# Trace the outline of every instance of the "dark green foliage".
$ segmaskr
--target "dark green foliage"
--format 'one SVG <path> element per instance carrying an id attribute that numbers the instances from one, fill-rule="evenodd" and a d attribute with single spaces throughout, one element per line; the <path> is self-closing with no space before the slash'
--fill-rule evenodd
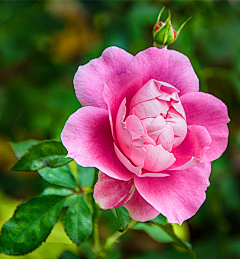
<path id="1" fill-rule="evenodd" d="M 38 171 L 38 172 L 42 177 L 45 180 L 50 183 L 68 188 L 76 189 L 78 186 L 77 182 L 71 171 L 69 166 L 68 165 L 64 165 L 64 166 L 53 168 L 46 167 L 39 170 Z"/>
<path id="2" fill-rule="evenodd" d="M 65 196 L 69 195 L 73 193 L 73 190 L 63 188 L 59 187 L 55 187 L 56 186 L 52 187 L 49 187 L 45 189 L 44 190 L 41 194 L 42 195 L 58 195 Z"/>
<path id="3" fill-rule="evenodd" d="M 77 170 L 78 180 L 79 178 L 81 188 L 83 188 L 87 186 L 91 186 L 93 184 L 94 176 L 95 172 L 93 167 L 83 167 L 79 165 L 78 164 Z"/>
<path id="4" fill-rule="evenodd" d="M 122 207 L 119 207 L 114 209 L 116 213 L 116 215 L 118 219 L 121 226 L 121 230 L 123 231 L 127 229 L 129 221 L 130 221 L 130 217 L 128 212 L 126 208 L 121 206 Z"/>
<path id="5" fill-rule="evenodd" d="M 20 159 L 10 170 L 15 171 L 33 171 L 38 170 L 45 167 L 52 167 L 52 168 L 56 167 L 61 166 L 68 163 L 73 159 L 64 157 L 68 154 L 65 148 L 60 141 L 47 140 L 39 143 L 30 147 L 27 151 Z"/>
<path id="6" fill-rule="evenodd" d="M 69 197 L 68 200 L 67 205 L 68 203 L 68 208 L 63 220 L 64 226 L 65 229 L 67 234 L 73 242 L 79 245 L 85 241 L 90 235 L 92 231 L 92 219 L 90 209 L 84 198 L 82 194 L 76 194 L 74 195 Z"/>
<path id="7" fill-rule="evenodd" d="M 32 251 L 42 244 L 42 242 L 46 240 L 47 237 L 50 233 L 53 227 L 57 221 L 63 205 L 65 197 L 63 196 L 58 196 L 44 196 L 36 197 L 21 205 L 17 208 L 15 212 L 13 217 L 6 223 L 4 225 L 1 232 L 0 241 L 0 252 L 11 255 L 21 255 L 26 254 Z"/>

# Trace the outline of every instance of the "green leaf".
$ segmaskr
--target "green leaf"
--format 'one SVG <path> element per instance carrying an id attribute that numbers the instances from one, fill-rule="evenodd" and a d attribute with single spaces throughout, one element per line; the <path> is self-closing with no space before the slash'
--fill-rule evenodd
<path id="1" fill-rule="evenodd" d="M 121 226 L 122 231 L 125 231 L 127 229 L 129 221 L 130 221 L 130 217 L 128 212 L 126 208 L 121 206 L 122 207 L 118 207 L 112 210 L 115 211 L 116 215 L 117 218 Z"/>
<path id="2" fill-rule="evenodd" d="M 23 255 L 28 253 L 40 246 L 42 242 L 46 240 L 47 237 L 50 233 L 53 227 L 57 221 L 63 205 L 65 197 L 63 196 L 52 196 L 41 196 L 33 198 L 25 203 L 24 203 L 17 208 L 13 216 L 9 221 L 5 223 L 2 229 L 0 239 L 0 253 L 3 253 L 11 255 Z"/>
<path id="3" fill-rule="evenodd" d="M 73 192 L 72 190 L 58 187 L 49 187 L 45 189 L 44 190 L 41 194 L 41 196 L 52 195 L 67 196 L 72 194 Z"/>
<path id="4" fill-rule="evenodd" d="M 92 219 L 90 209 L 84 198 L 82 194 L 77 194 L 72 196 L 66 199 L 70 202 L 68 203 L 68 208 L 66 214 L 65 214 L 63 223 L 67 234 L 72 241 L 78 245 L 79 245 L 85 241 L 90 235 L 92 231 Z"/>
<path id="5" fill-rule="evenodd" d="M 77 167 L 78 173 L 78 177 L 80 184 L 81 188 L 83 188 L 87 186 L 92 186 L 94 178 L 94 173 L 95 175 L 94 168 L 92 167 L 83 167 L 79 165 L 78 164 L 78 169 Z"/>
<path id="6" fill-rule="evenodd" d="M 27 150 L 28 149 L 32 146 L 37 144 L 39 142 L 36 140 L 27 140 L 29 141 L 20 142 L 16 143 L 18 142 L 11 142 L 11 145 L 14 152 L 17 158 L 20 159 L 24 154 Z"/>
<path id="7" fill-rule="evenodd" d="M 160 213 L 157 217 L 152 220 L 151 221 L 151 222 L 156 223 L 162 224 L 165 225 L 165 224 L 169 224 L 166 217 L 161 214 Z"/>
<path id="8" fill-rule="evenodd" d="M 151 225 L 147 223 L 142 223 L 140 222 L 133 226 L 134 231 L 135 230 L 138 230 L 143 231 L 149 235 L 152 238 L 158 242 L 166 243 L 173 242 L 173 239 L 162 230 L 158 227 L 154 225 Z"/>
<path id="9" fill-rule="evenodd" d="M 173 240 L 175 246 L 181 248 L 189 253 L 192 257 L 192 258 L 196 259 L 196 256 L 192 248 L 191 244 L 190 244 L 186 241 L 180 238 L 174 233 L 173 228 L 171 224 L 163 224 L 148 222 L 147 224 L 154 226 L 156 226 L 162 230 L 164 232 Z"/>
<path id="10" fill-rule="evenodd" d="M 71 171 L 69 166 L 68 165 L 64 165 L 64 166 L 56 168 L 52 168 L 46 167 L 42 169 L 38 170 L 38 172 L 43 179 L 48 182 L 52 184 L 54 184 L 65 187 L 74 189 L 78 188 L 78 185 L 76 180 Z"/>
<path id="11" fill-rule="evenodd" d="M 45 167 L 52 167 L 52 168 L 61 166 L 68 163 L 73 160 L 70 158 L 65 158 L 67 151 L 60 141 L 46 140 L 41 142 L 40 142 L 35 145 L 31 146 L 27 151 L 20 159 L 10 170 L 15 171 L 33 171 L 38 170 Z"/>

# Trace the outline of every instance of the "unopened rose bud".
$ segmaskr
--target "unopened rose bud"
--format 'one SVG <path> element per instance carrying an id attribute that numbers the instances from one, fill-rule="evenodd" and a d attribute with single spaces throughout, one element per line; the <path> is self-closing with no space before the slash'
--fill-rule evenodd
<path id="1" fill-rule="evenodd" d="M 161 15 L 163 13 L 164 7 L 163 7 L 160 12 L 158 16 L 157 20 L 153 28 L 153 36 L 154 42 L 153 44 L 155 47 L 162 48 L 173 43 L 176 40 L 180 33 L 182 29 L 187 22 L 191 17 L 181 25 L 177 32 L 175 31 L 172 24 L 171 19 L 171 14 L 169 10 L 169 12 L 167 20 L 164 22 L 160 21 Z"/>

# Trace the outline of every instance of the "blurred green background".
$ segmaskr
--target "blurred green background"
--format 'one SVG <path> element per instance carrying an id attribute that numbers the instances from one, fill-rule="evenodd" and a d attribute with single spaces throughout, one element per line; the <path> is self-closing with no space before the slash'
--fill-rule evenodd
<path id="1" fill-rule="evenodd" d="M 35 173 L 13 172 L 7 171 L 16 161 L 8 141 L 16 142 L 31 139 L 60 139 L 60 133 L 68 116 L 78 109 L 80 105 L 75 96 L 72 80 L 78 66 L 87 62 L 93 58 L 99 57 L 106 47 L 114 45 L 122 48 L 134 54 L 152 45 L 152 27 L 162 6 L 171 9 L 173 26 L 176 30 L 188 17 L 192 16 L 176 42 L 169 47 L 185 54 L 189 57 L 200 80 L 201 91 L 209 92 L 222 100 L 228 105 L 231 121 L 229 125 L 230 130 L 229 145 L 223 156 L 212 164 L 211 185 L 207 191 L 207 200 L 195 216 L 184 227 L 179 230 L 180 235 L 186 236 L 190 233 L 191 241 L 199 259 L 236 259 L 240 257 L 240 121 L 240 1 L 150 1 L 79 1 L 0 1 L 0 225 L 10 218 L 16 206 L 20 202 L 40 193 L 47 184 Z M 132 231 L 127 234 L 116 247 L 110 258 L 146 259 L 191 258 L 186 254 L 178 251 L 170 245 L 159 243 L 140 231 Z M 64 259 L 79 258 L 74 255 L 80 252 L 66 237 L 60 224 L 54 230 L 47 242 L 35 252 L 22 258 L 60 258 Z M 101 233 L 104 238 L 119 227 L 111 213 L 103 212 L 101 219 Z M 163 19 L 167 18 L 167 11 L 164 12 Z M 10 258 L 1 254 L 0 258 Z"/>

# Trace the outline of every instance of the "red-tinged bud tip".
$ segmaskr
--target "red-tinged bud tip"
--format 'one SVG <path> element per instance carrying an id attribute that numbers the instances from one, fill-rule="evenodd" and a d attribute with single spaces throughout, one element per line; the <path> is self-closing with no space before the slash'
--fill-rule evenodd
<path id="1" fill-rule="evenodd" d="M 155 29 L 154 30 L 155 34 L 157 31 L 160 27 L 160 23 L 159 21 L 156 25 Z"/>
<path id="2" fill-rule="evenodd" d="M 178 37 L 182 29 L 186 23 L 190 18 L 182 24 L 178 30 L 176 31 L 173 27 L 171 20 L 171 14 L 169 10 L 169 12 L 167 20 L 164 22 L 160 21 L 161 15 L 163 12 L 164 8 L 162 8 L 159 14 L 156 22 L 153 29 L 153 32 L 154 46 L 161 48 L 168 45 L 172 44 Z"/>

